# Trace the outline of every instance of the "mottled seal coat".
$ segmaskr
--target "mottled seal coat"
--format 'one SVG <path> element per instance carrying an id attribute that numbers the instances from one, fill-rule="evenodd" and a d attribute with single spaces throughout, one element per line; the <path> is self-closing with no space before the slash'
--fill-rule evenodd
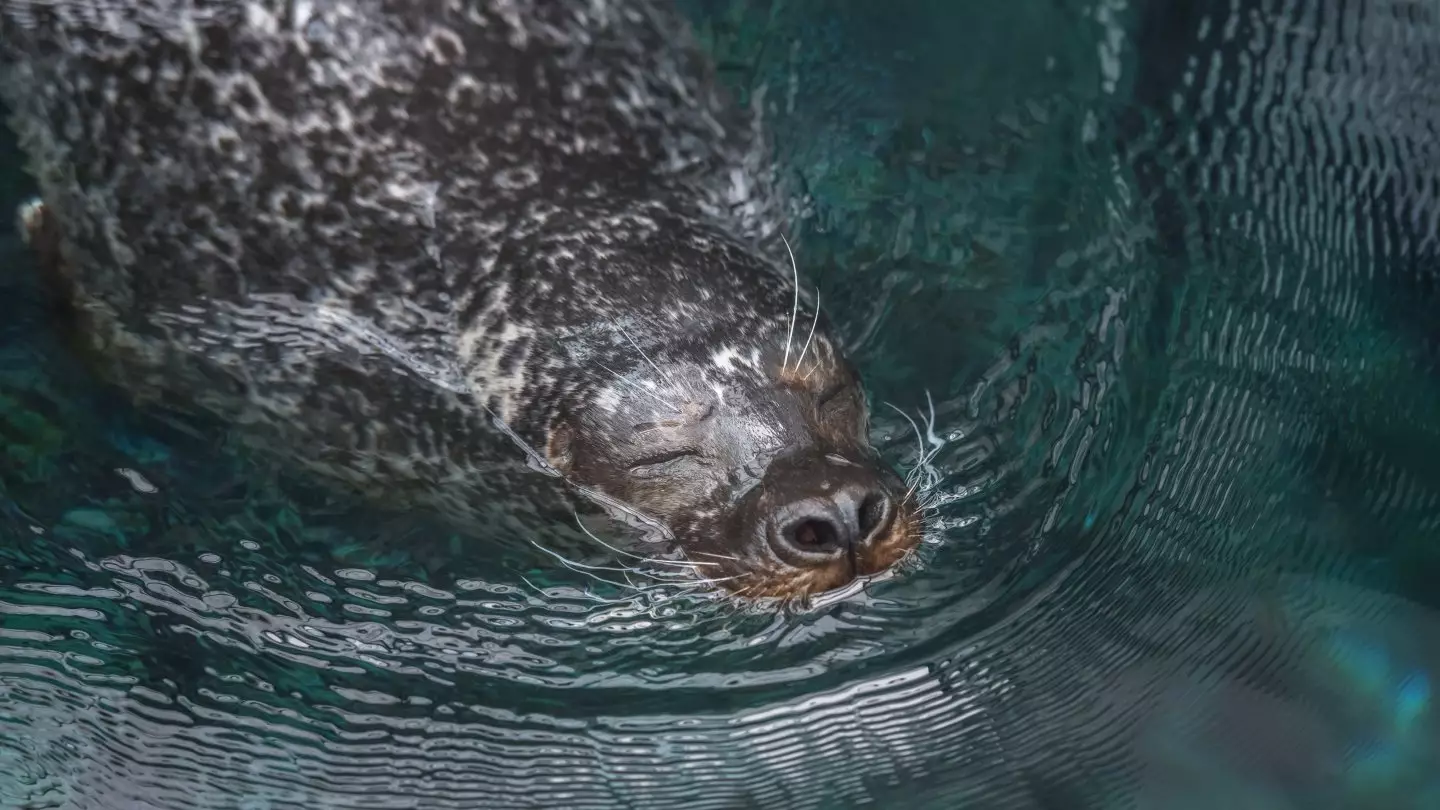
<path id="1" fill-rule="evenodd" d="M 511 438 L 534 450 L 534 461 L 595 498 L 626 504 L 666 529 L 680 547 L 739 592 L 807 594 L 889 566 L 914 544 L 914 521 L 895 476 L 879 466 L 867 444 L 864 393 L 814 310 L 797 295 L 786 250 L 775 238 L 786 210 L 753 116 L 728 106 L 674 9 L 644 0 L 204 2 L 200 0 L 6 1 L 0 14 L 0 91 L 41 188 L 43 219 L 64 261 L 52 263 L 103 373 L 138 395 L 196 407 L 246 425 L 248 436 L 297 463 L 387 497 L 421 500 L 474 523 L 544 533 L 570 521 L 566 486 L 519 463 Z"/>

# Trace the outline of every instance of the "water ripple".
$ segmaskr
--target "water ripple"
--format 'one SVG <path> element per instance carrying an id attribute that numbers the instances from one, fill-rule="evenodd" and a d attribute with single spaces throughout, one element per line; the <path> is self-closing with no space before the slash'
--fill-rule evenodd
<path id="1" fill-rule="evenodd" d="M 224 431 L 113 401 L 38 323 L 33 290 L 0 297 L 0 807 L 515 808 L 1141 807 L 1286 806 L 1421 808 L 1440 806 L 1440 721 L 1433 702 L 1440 636 L 1432 579 L 1440 564 L 1440 437 L 1433 308 L 1440 179 L 1435 173 L 1440 26 L 1422 5 L 1402 2 L 1005 3 L 955 14 L 949 2 L 872 9 L 810 0 L 754 5 L 687 0 L 703 37 L 744 94 L 765 83 L 776 136 L 812 200 L 797 249 L 872 386 L 876 441 L 895 466 L 913 474 L 927 513 L 925 544 L 897 573 L 788 611 L 741 604 L 608 555 L 567 567 L 540 549 L 481 546 L 419 516 L 386 514 L 323 492 L 237 453 Z M 3 234 L 3 272 L 29 261 Z"/>

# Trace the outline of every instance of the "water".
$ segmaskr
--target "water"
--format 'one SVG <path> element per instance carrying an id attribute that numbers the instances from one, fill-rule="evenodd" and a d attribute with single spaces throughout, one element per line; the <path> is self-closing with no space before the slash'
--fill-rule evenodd
<path id="1" fill-rule="evenodd" d="M 726 79 L 745 97 L 763 85 L 785 162 L 815 198 L 796 250 L 872 385 L 879 439 L 902 467 L 932 453 L 933 534 L 918 563 L 890 580 L 793 615 L 768 615 L 662 586 L 639 596 L 544 557 L 479 547 L 435 523 L 350 502 L 238 452 L 225 429 L 134 409 L 94 384 L 49 326 L 28 259 L 6 232 L 0 282 L 0 807 L 531 807 L 1432 808 L 1440 805 L 1440 737 L 1432 694 L 1440 660 L 1440 418 L 1434 326 L 1440 9 L 1398 0 L 1171 3 L 728 2 L 685 0 Z M 10 156 L 0 189 L 7 210 L 26 191 Z"/>

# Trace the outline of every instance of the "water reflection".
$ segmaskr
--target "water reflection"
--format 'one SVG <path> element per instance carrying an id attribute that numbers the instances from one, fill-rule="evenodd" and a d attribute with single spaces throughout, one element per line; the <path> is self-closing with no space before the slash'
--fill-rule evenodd
<path id="1" fill-rule="evenodd" d="M 6 273 L 0 325 L 0 805 L 35 807 L 844 807 L 1291 807 L 1425 808 L 1440 805 L 1434 692 L 1440 646 L 1434 591 L 1437 501 L 1433 246 L 1434 21 L 1408 3 L 1003 4 L 957 12 L 952 4 L 689 3 L 725 72 L 741 89 L 768 85 L 776 136 L 815 201 L 797 248 L 873 383 L 879 438 L 902 468 L 928 461 L 932 541 L 901 575 L 785 615 L 631 575 L 605 554 L 569 568 L 537 549 L 483 546 L 442 526 L 343 500 L 233 453 L 223 432 L 115 403 L 58 347 L 20 273 Z M 4 267 L 27 266 L 11 243 Z"/>

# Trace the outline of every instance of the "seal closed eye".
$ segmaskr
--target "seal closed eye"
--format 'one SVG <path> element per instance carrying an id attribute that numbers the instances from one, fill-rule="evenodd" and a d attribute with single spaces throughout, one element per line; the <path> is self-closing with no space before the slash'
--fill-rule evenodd
<path id="1" fill-rule="evenodd" d="M 706 577 L 741 596 L 805 597 L 887 569 L 917 544 L 920 518 L 904 487 L 869 446 L 864 391 L 816 308 L 801 299 L 790 246 L 777 238 L 789 204 L 776 183 L 754 119 L 727 104 L 679 17 L 667 3 L 632 0 L 585 4 L 500 2 L 198 5 L 180 0 L 136 0 L 98 16 L 69 5 L 0 5 L 0 87 L 45 201 L 24 219 L 103 374 L 141 399 L 159 398 L 240 422 L 253 442 L 301 466 L 388 499 L 403 492 L 470 525 L 558 533 L 572 493 L 624 505 L 665 527 L 677 550 L 706 565 Z M 514 462 L 513 437 L 542 457 L 560 482 Z"/>
<path id="2" fill-rule="evenodd" d="M 658 466 L 681 458 L 699 456 L 700 452 L 690 449 L 680 449 L 678 450 L 665 451 L 657 455 L 643 458 L 631 464 L 629 469 Z"/>

